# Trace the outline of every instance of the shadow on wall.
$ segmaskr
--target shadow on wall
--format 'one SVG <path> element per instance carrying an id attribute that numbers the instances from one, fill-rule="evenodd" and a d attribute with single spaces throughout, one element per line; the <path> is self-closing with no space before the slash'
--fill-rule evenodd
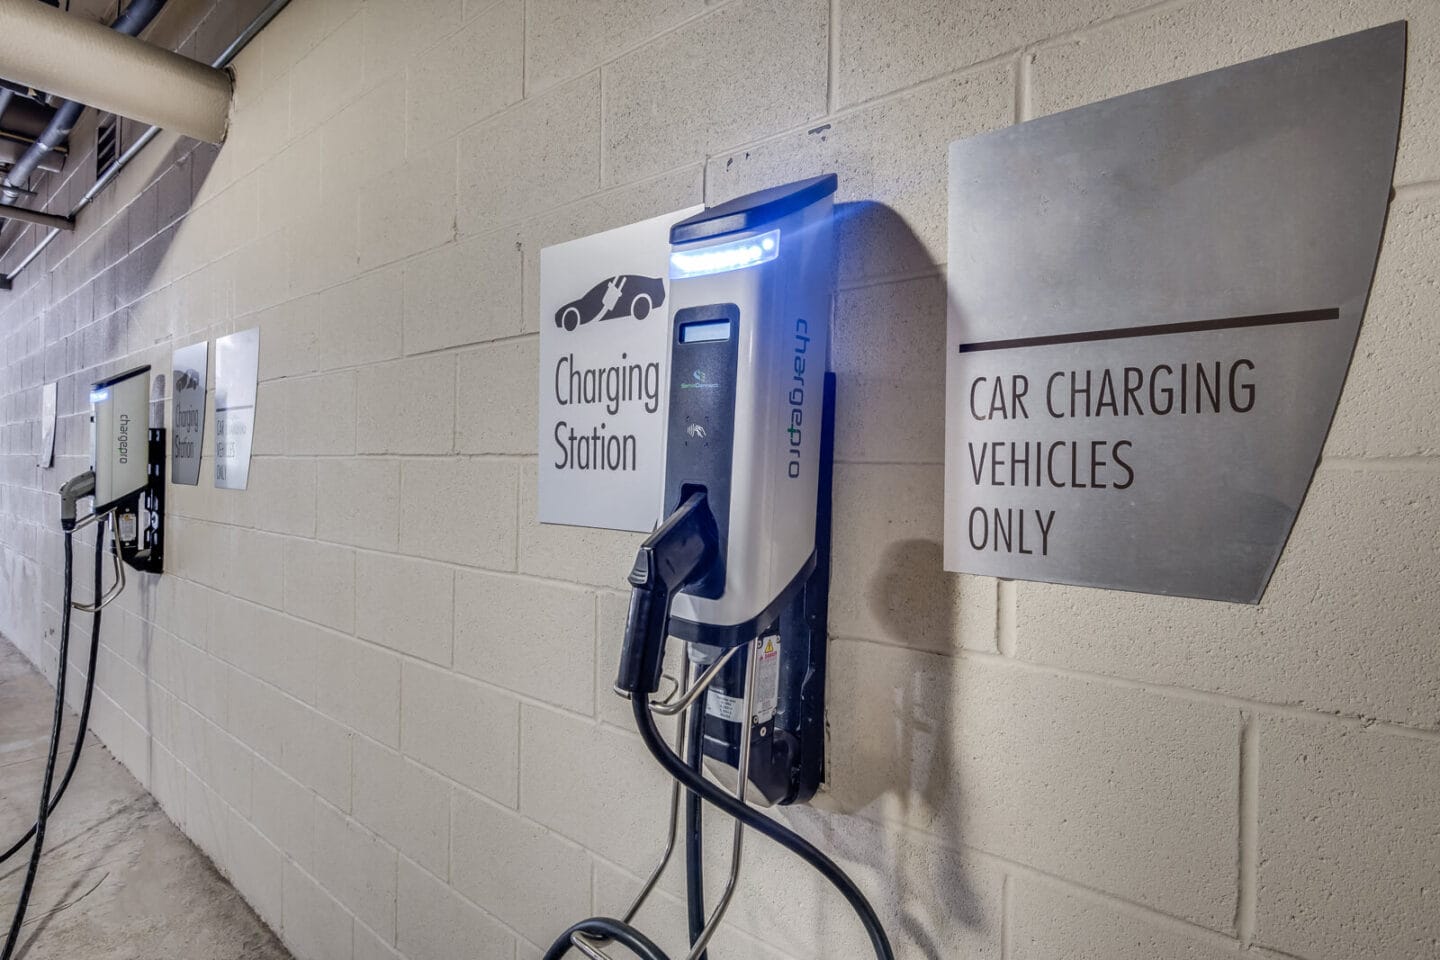
<path id="1" fill-rule="evenodd" d="M 985 894 L 971 875 L 969 861 L 952 848 L 961 841 L 959 766 L 954 757 L 954 683 L 948 671 L 963 668 L 960 660 L 919 653 L 901 655 L 911 671 L 870 671 L 871 657 L 849 666 L 846 698 L 864 701 L 858 709 L 829 710 L 830 740 L 857 748 L 858 755 L 832 767 L 827 798 L 849 817 L 882 815 L 886 824 L 924 822 L 927 834 L 946 838 L 947 846 L 892 826 L 874 826 L 862 831 L 849 830 L 840 818 L 831 818 L 826 833 L 826 844 L 846 858 L 866 863 L 875 871 L 877 881 L 868 888 L 886 898 L 881 909 L 898 954 L 941 960 L 955 955 L 955 937 L 965 931 L 981 940 L 994 933 L 984 907 Z M 943 572 L 941 544 L 931 539 L 893 541 L 883 551 L 879 573 L 868 585 L 866 601 L 890 637 L 905 638 L 942 630 L 952 637 L 958 629 L 952 597 L 954 575 Z M 868 644 L 846 644 L 841 648 L 846 654 Z"/>
<path id="2" fill-rule="evenodd" d="M 972 874 L 973 862 L 954 849 L 961 841 L 959 765 L 955 757 L 955 671 L 965 669 L 961 660 L 944 654 L 962 646 L 961 632 L 974 628 L 959 598 L 994 608 L 993 586 L 972 597 L 974 585 L 943 571 L 940 467 L 931 459 L 913 464 L 868 463 L 866 435 L 891 428 L 846 403 L 871 403 L 884 394 L 890 414 L 943 425 L 946 318 L 943 278 L 937 275 L 918 280 L 924 291 L 916 315 L 838 317 L 844 294 L 837 294 L 837 329 L 864 334 L 840 350 L 864 354 L 856 363 L 837 357 L 837 452 L 852 460 L 837 467 L 836 576 L 832 588 L 826 785 L 813 810 L 786 809 L 785 818 L 823 833 L 822 845 L 843 863 L 864 864 L 872 873 L 856 872 L 887 926 L 899 957 L 947 958 L 999 935 L 992 907 L 998 888 Z M 855 262 L 916 265 L 931 262 L 930 254 L 902 216 L 880 203 L 839 204 L 836 216 L 842 278 Z M 837 949 L 854 926 L 848 917 L 836 917 L 828 945 Z M 897 827 L 895 823 L 922 824 L 929 838 Z M 909 360 L 928 356 L 919 370 Z"/>
<path id="3" fill-rule="evenodd" d="M 217 161 L 221 147 L 185 140 L 168 150 L 155 169 L 172 170 L 184 166 L 190 168 L 190 188 L 183 209 L 175 211 L 175 221 L 117 265 L 122 268 L 138 252 L 147 251 L 131 268 L 140 274 L 132 279 L 137 289 L 148 291 L 176 240 L 183 235 L 187 217 Z M 134 610 L 138 620 L 138 640 L 132 665 L 148 683 L 144 683 L 144 716 L 135 718 L 151 735 L 144 737 L 144 758 L 132 758 L 136 765 L 143 763 L 146 788 L 153 790 L 158 774 L 154 752 L 157 717 L 153 664 L 155 622 L 161 614 L 160 578 L 166 574 L 132 573 L 138 590 Z M 152 398 L 162 398 L 151 404 L 151 420 L 172 427 L 168 420 L 170 405 L 170 352 L 182 336 L 189 342 L 190 329 L 177 329 L 177 322 L 185 321 L 171 313 L 167 321 L 154 325 L 141 321 L 141 307 L 131 309 L 131 361 L 146 362 L 140 351 L 159 347 L 160 355 L 152 360 Z M 167 538 L 172 541 L 167 547 L 167 568 L 171 570 L 180 554 L 174 548 L 175 526 L 168 522 Z M 215 318 L 191 318 L 189 322 L 203 330 L 212 326 Z M 167 448 L 165 474 L 167 486 L 171 483 L 170 452 Z M 147 192 L 158 188 L 158 180 L 147 188 Z M 155 390 L 155 377 L 161 382 Z"/>

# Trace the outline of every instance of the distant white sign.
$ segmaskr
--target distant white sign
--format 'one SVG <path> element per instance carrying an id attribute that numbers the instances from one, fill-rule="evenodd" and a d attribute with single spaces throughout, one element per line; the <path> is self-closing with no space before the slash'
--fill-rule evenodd
<path id="1" fill-rule="evenodd" d="M 649 532 L 663 507 L 664 439 L 669 323 L 669 229 L 672 224 L 704 208 L 698 206 L 543 249 L 540 254 L 539 515 L 540 522 Z"/>
<path id="2" fill-rule="evenodd" d="M 42 386 L 41 430 L 42 429 L 39 466 L 48 469 L 53 463 L 57 416 L 58 383 L 50 382 Z"/>
<path id="3" fill-rule="evenodd" d="M 244 490 L 247 486 L 253 433 L 257 386 L 259 329 L 254 328 L 216 339 L 215 444 L 215 484 L 217 488 Z"/>
<path id="4" fill-rule="evenodd" d="M 206 392 L 208 353 L 208 342 L 202 342 L 174 350 L 172 357 L 172 396 L 173 418 L 172 457 L 172 481 L 180 484 L 197 485 L 203 447 L 204 407 Z"/>

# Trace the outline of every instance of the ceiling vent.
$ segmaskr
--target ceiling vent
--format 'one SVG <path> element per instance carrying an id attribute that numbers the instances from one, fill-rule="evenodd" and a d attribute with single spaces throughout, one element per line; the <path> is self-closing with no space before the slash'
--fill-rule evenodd
<path id="1" fill-rule="evenodd" d="M 96 147 L 96 180 L 100 180 L 114 165 L 120 152 L 120 133 L 118 117 L 112 113 L 101 116 L 97 124 Z"/>

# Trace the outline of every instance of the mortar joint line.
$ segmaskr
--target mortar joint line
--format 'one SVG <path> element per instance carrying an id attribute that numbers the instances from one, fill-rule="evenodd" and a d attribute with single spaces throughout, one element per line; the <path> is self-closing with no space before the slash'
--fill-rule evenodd
<path id="1" fill-rule="evenodd" d="M 1014 659 L 1017 646 L 1018 592 L 1014 581 L 1007 578 L 999 578 L 996 587 L 996 650 L 1002 656 Z"/>
<path id="2" fill-rule="evenodd" d="M 830 0 L 827 24 L 827 74 L 825 112 L 827 116 L 835 109 L 837 77 L 837 69 L 839 61 L 839 41 L 840 7 L 839 0 Z"/>
<path id="3" fill-rule="evenodd" d="M 1035 54 L 1035 47 L 1025 47 L 1020 50 L 1015 67 L 1015 89 L 1013 122 L 1018 124 L 1030 119 L 1032 110 L 1030 92 L 1031 68 Z"/>
<path id="4" fill-rule="evenodd" d="M 1236 934 L 1243 948 L 1248 949 L 1253 945 L 1257 918 L 1259 802 L 1259 739 L 1258 719 L 1252 711 L 1243 709 L 1239 712 L 1241 720 L 1238 783 L 1239 790 L 1236 918 L 1235 922 Z"/>
<path id="5" fill-rule="evenodd" d="M 607 116 L 606 79 L 606 65 L 602 64 L 598 69 L 599 76 L 598 80 L 599 118 L 597 126 L 598 180 L 599 191 L 606 190 L 606 120 Z"/>
<path id="6" fill-rule="evenodd" d="M 999 936 L 1000 960 L 1010 960 L 1012 948 L 1012 875 L 1007 871 L 1002 879 L 1001 894 L 1001 919 Z"/>

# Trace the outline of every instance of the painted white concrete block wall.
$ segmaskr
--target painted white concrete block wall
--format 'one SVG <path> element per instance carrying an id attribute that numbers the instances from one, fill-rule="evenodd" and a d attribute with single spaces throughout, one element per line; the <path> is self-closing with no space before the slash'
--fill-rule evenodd
<path id="1" fill-rule="evenodd" d="M 60 586 L 56 487 L 85 464 L 89 381 L 142 361 L 166 369 L 172 347 L 256 325 L 263 331 L 258 426 L 250 490 L 170 487 L 169 573 L 133 588 L 106 618 L 94 725 L 106 742 L 304 960 L 530 960 L 570 919 L 616 908 L 635 890 L 658 841 L 667 790 L 609 690 L 636 535 L 538 526 L 535 521 L 537 253 L 545 244 L 809 174 L 838 171 L 843 202 L 833 358 L 840 380 L 829 787 L 815 807 L 778 814 L 837 856 L 879 904 L 902 956 L 1045 960 L 1233 957 L 1408 960 L 1440 956 L 1440 644 L 1440 430 L 1433 412 L 1440 395 L 1440 7 L 1431 0 L 1026 0 L 1008 5 L 906 0 L 297 0 L 237 62 L 238 104 L 229 141 L 219 152 L 165 136 L 0 301 L 0 631 L 53 672 Z M 1324 461 L 1264 604 L 1254 608 L 955 576 L 940 572 L 946 144 L 955 138 L 1401 17 L 1411 20 L 1410 57 L 1397 186 L 1372 302 Z M 713 954 L 787 960 L 866 955 L 861 933 L 837 896 L 779 850 L 753 841 L 743 892 Z M 59 380 L 61 421 L 55 468 L 36 469 L 41 382 Z M 234 35 L 246 4 L 218 3 L 181 48 L 199 54 Z M 671 943 L 682 937 L 681 885 L 672 877 L 646 921 Z M 49 192 L 77 197 L 94 163 L 82 156 Z"/>

